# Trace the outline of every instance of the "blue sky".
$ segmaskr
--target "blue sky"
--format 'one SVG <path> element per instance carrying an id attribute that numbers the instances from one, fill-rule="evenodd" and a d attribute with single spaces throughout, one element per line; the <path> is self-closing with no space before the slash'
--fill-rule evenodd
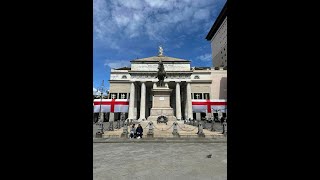
<path id="1" fill-rule="evenodd" d="M 164 55 L 184 59 L 191 60 L 191 66 L 212 66 L 210 42 L 205 39 L 206 36 L 226 1 L 227 0 L 93 0 L 93 33 L 93 88 L 98 88 L 104 79 L 107 90 L 109 88 L 110 68 L 117 68 L 130 65 L 130 60 L 138 58 L 143 58 L 157 55 L 159 45 L 161 45 L 164 51 Z"/>

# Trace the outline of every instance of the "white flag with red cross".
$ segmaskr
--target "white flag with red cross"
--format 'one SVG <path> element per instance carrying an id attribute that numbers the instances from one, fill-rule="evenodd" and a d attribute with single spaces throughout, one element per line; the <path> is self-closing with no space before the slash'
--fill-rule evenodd
<path id="1" fill-rule="evenodd" d="M 201 113 L 199 112 L 207 113 L 211 113 L 213 109 L 215 113 L 216 110 L 221 110 L 221 112 L 225 112 L 227 108 L 227 101 L 224 99 L 216 99 L 206 100 L 192 99 L 192 111 L 196 113 Z"/>
<path id="2" fill-rule="evenodd" d="M 129 106 L 129 100 L 127 99 L 94 99 L 93 106 L 94 104 L 94 111 L 95 113 L 100 112 L 100 103 L 101 105 L 101 112 L 128 112 Z"/>

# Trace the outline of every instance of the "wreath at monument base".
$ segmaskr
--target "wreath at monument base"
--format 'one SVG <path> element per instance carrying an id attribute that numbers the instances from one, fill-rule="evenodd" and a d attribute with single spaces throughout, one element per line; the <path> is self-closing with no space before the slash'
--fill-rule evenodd
<path id="1" fill-rule="evenodd" d="M 157 123 L 166 123 L 167 125 L 168 119 L 167 117 L 162 115 L 161 117 L 160 115 L 157 119 Z"/>

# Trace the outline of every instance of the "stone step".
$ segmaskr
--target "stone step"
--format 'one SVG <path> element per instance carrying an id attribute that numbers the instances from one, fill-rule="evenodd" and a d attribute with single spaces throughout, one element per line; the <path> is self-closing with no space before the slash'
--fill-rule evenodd
<path id="1" fill-rule="evenodd" d="M 173 138 L 177 137 L 172 134 L 173 130 L 173 123 L 176 122 L 178 123 L 178 132 L 181 139 L 181 137 L 188 138 L 199 138 L 198 134 L 195 134 L 198 132 L 198 128 L 194 126 L 186 124 L 185 125 L 183 121 L 168 121 L 167 124 L 161 123 L 157 124 L 156 121 L 152 121 L 154 126 L 153 130 L 154 134 L 153 138 L 159 137 L 164 138 Z M 106 131 L 103 135 L 104 138 L 120 138 L 123 131 L 123 127 L 120 129 L 114 129 L 114 131 Z M 224 135 L 219 132 L 213 132 L 206 129 L 203 129 L 206 138 L 217 138 L 224 137 Z M 149 121 L 143 121 L 141 122 L 136 122 L 136 128 L 139 123 L 143 128 L 143 137 L 146 138 L 147 133 L 149 129 L 148 125 Z M 128 134 L 130 130 L 131 126 L 128 126 Z"/>

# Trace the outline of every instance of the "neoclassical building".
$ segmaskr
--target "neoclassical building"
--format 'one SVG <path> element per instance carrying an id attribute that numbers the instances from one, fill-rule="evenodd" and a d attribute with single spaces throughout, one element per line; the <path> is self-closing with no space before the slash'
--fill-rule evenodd
<path id="1" fill-rule="evenodd" d="M 156 74 L 158 70 L 158 64 L 160 60 L 163 62 L 167 77 L 164 81 L 166 86 L 172 89 L 170 96 L 170 106 L 174 109 L 174 114 L 177 120 L 187 119 L 198 119 L 212 116 L 211 110 L 200 110 L 194 107 L 193 101 L 207 102 L 211 101 L 226 102 L 227 96 L 227 70 L 223 70 L 223 68 L 217 69 L 209 67 L 191 67 L 190 62 L 192 61 L 163 55 L 162 48 L 157 55 L 144 58 L 131 60 L 131 67 L 123 67 L 111 70 L 109 84 L 110 82 L 110 87 L 108 99 L 123 100 L 127 99 L 129 103 L 128 113 L 126 111 L 126 118 L 137 120 L 147 120 L 150 115 L 150 111 L 153 105 L 152 89 L 158 81 Z M 114 119 L 119 119 L 120 113 L 114 112 Z M 203 105 L 203 107 L 207 107 L 207 105 Z"/>

